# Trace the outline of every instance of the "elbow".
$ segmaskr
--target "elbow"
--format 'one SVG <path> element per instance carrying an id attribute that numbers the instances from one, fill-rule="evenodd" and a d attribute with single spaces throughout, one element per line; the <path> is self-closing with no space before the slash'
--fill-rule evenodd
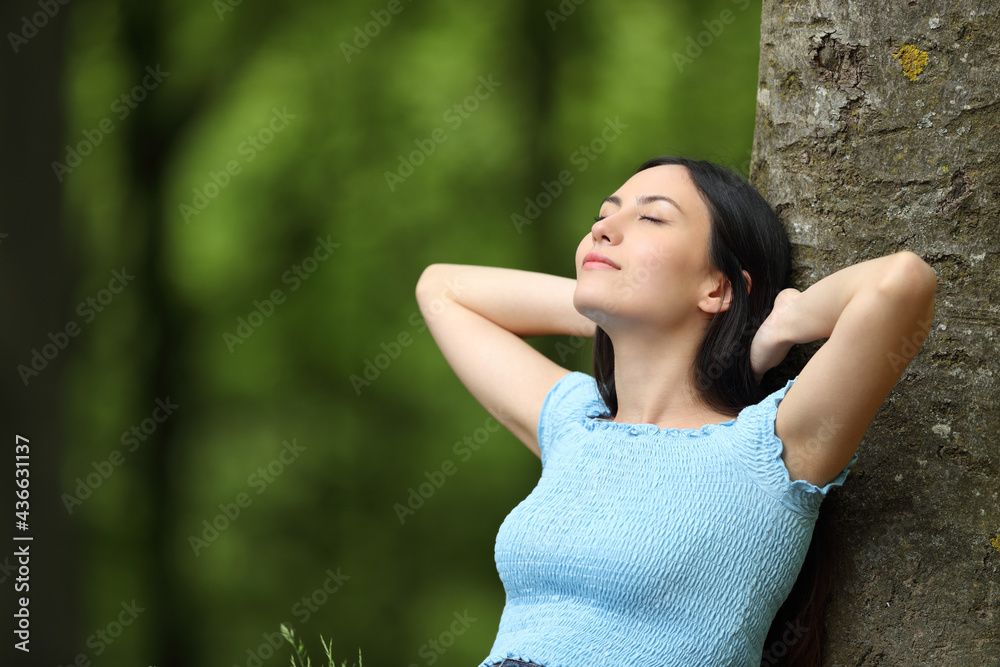
<path id="1" fill-rule="evenodd" d="M 415 294 L 418 304 L 421 300 L 422 296 L 432 289 L 432 287 L 441 271 L 442 264 L 435 263 L 429 265 L 424 269 L 419 277 L 415 287 Z"/>
<path id="2" fill-rule="evenodd" d="M 425 268 L 418 279 L 415 289 L 415 294 L 418 304 L 453 295 L 453 290 L 449 285 L 458 265 L 442 263 L 434 263 Z"/>
<path id="3" fill-rule="evenodd" d="M 911 251 L 903 251 L 892 256 L 894 261 L 879 284 L 880 291 L 887 296 L 919 308 L 924 314 L 933 313 L 934 300 L 937 286 L 937 275 L 933 268 L 917 254 Z"/>

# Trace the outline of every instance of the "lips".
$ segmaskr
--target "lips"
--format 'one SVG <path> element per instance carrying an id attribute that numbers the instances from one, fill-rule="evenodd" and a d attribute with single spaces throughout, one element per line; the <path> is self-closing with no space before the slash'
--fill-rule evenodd
<path id="1" fill-rule="evenodd" d="M 620 269 L 621 267 L 611 260 L 611 259 L 600 253 L 594 252 L 589 252 L 583 259 L 582 265 L 585 269 L 589 263 L 599 263 L 615 269 Z"/>

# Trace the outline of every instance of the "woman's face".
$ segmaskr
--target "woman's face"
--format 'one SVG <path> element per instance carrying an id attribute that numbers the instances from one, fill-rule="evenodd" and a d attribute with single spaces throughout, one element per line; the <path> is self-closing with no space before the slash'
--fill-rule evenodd
<path id="1" fill-rule="evenodd" d="M 680 165 L 662 165 L 638 172 L 601 204 L 598 219 L 578 246 L 576 253 L 577 284 L 574 299 L 576 309 L 606 330 L 652 324 L 658 329 L 671 328 L 703 313 L 711 313 L 718 309 L 722 292 L 716 288 L 725 282 L 722 273 L 712 268 L 709 260 L 710 214 L 686 168 Z M 613 264 L 585 260 L 591 253 L 599 253 Z"/>

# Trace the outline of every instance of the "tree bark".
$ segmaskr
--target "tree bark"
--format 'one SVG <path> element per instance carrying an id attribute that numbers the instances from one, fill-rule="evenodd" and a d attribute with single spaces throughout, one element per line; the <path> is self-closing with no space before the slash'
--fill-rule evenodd
<path id="1" fill-rule="evenodd" d="M 793 286 L 801 289 L 844 266 L 901 250 L 912 250 L 929 262 L 938 273 L 936 313 L 923 346 L 869 427 L 847 483 L 828 497 L 837 560 L 833 599 L 826 615 L 825 665 L 1000 665 L 1000 456 L 997 452 L 997 308 L 987 300 L 1000 292 L 997 231 L 1000 146 L 999 5 L 991 0 L 862 2 L 830 0 L 765 0 L 762 17 L 757 116 L 751 179 L 778 211 L 793 241 Z"/>

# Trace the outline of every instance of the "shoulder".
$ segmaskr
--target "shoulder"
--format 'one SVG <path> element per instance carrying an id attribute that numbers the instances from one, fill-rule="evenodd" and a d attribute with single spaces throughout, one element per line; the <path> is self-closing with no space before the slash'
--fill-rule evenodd
<path id="1" fill-rule="evenodd" d="M 578 371 L 571 371 L 559 379 L 548 392 L 541 407 L 538 426 L 538 439 L 543 467 L 545 466 L 549 453 L 554 449 L 557 438 L 569 425 L 580 422 L 591 416 L 595 416 L 606 409 L 594 376 Z"/>
<path id="2" fill-rule="evenodd" d="M 595 378 L 589 374 L 577 371 L 571 371 L 560 378 L 549 391 L 545 400 L 555 403 L 567 400 L 584 400 L 600 396 Z"/>
<path id="3" fill-rule="evenodd" d="M 815 515 L 820 503 L 832 487 L 842 485 L 847 478 L 851 465 L 858 459 L 856 454 L 832 479 L 823 480 L 824 484 L 816 484 L 808 480 L 795 478 L 789 471 L 786 461 L 790 451 L 776 429 L 777 416 L 784 399 L 797 380 L 798 375 L 757 403 L 747 406 L 741 410 L 735 422 L 737 438 L 735 443 L 737 456 L 751 474 L 755 481 L 764 491 L 795 511 L 808 515 Z"/>
<path id="4" fill-rule="evenodd" d="M 774 390 L 759 401 L 741 408 L 736 419 L 736 425 L 742 425 L 743 429 L 757 433 L 761 433 L 767 430 L 768 422 L 773 420 L 777 413 L 779 407 L 788 391 L 798 379 L 797 375 L 780 387 Z"/>
<path id="5" fill-rule="evenodd" d="M 540 424 L 552 420 L 581 414 L 593 408 L 598 403 L 603 406 L 603 401 L 600 395 L 595 378 L 585 373 L 577 371 L 571 371 L 559 379 L 549 390 L 543 402 L 540 417 Z"/>

